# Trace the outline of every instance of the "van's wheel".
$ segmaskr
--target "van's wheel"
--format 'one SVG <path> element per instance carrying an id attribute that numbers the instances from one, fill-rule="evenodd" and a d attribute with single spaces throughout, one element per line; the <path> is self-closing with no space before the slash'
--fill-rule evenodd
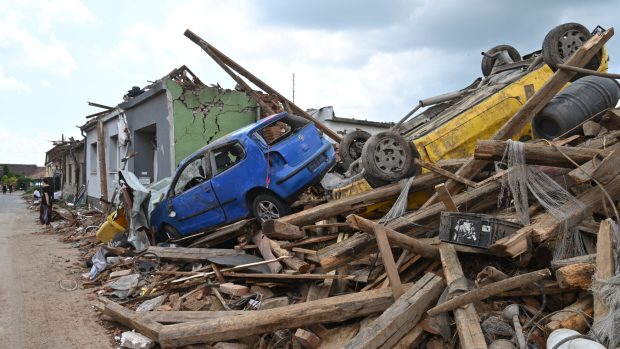
<path id="1" fill-rule="evenodd" d="M 276 219 L 282 217 L 286 215 L 291 211 L 287 204 L 274 194 L 268 193 L 261 193 L 254 198 L 252 202 L 252 212 L 253 214 L 261 224 L 267 220 Z"/>
<path id="2" fill-rule="evenodd" d="M 491 55 L 501 51 L 505 50 L 513 61 L 517 62 L 522 60 L 521 56 L 517 50 L 513 47 L 509 45 L 498 45 L 485 52 Z M 497 59 L 497 57 L 491 57 L 483 56 L 481 63 L 481 68 L 482 72 L 485 77 L 491 74 L 492 70 Z"/>
<path id="3" fill-rule="evenodd" d="M 339 144 L 339 153 L 343 168 L 345 171 L 349 169 L 350 165 L 356 160 L 361 157 L 363 147 L 365 143 L 371 136 L 371 134 L 365 131 L 361 130 L 355 130 L 344 135 L 344 136 Z"/>
<path id="4" fill-rule="evenodd" d="M 389 183 L 395 182 L 412 174 L 412 166 L 414 166 L 414 158 L 410 144 L 404 137 L 397 133 L 389 131 L 383 131 L 374 135 L 365 143 L 362 153 L 362 164 L 367 178 L 372 178 L 372 180 L 377 180 Z"/>
<path id="5" fill-rule="evenodd" d="M 542 54 L 544 62 L 554 71 L 558 69 L 557 65 L 565 63 L 570 57 L 574 53 L 592 36 L 586 27 L 578 23 L 565 23 L 554 28 L 544 37 L 542 48 Z M 592 70 L 597 70 L 602 61 L 602 49 L 592 58 L 584 68 Z M 571 82 L 583 76 L 577 73 Z"/>

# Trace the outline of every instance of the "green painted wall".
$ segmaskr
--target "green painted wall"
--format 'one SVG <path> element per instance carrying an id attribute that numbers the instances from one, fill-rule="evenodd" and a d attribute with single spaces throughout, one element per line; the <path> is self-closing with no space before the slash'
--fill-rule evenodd
<path id="1" fill-rule="evenodd" d="M 170 79 L 166 79 L 166 86 L 172 97 L 174 121 L 175 166 L 186 157 L 203 146 L 229 133 L 255 121 L 257 103 L 243 92 L 220 89 L 216 87 L 206 87 L 197 91 L 185 90 L 177 83 Z"/>

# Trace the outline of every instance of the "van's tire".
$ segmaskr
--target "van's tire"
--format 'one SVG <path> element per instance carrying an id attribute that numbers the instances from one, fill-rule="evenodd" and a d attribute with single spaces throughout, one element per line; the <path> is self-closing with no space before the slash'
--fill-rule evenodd
<path id="1" fill-rule="evenodd" d="M 542 54 L 544 62 L 555 72 L 558 68 L 558 64 L 562 64 L 566 62 L 572 54 L 586 42 L 592 35 L 586 27 L 578 23 L 565 23 L 554 28 L 544 37 L 542 48 Z M 584 68 L 592 70 L 597 70 L 601 64 L 602 56 L 602 49 L 592 58 Z M 576 74 L 572 81 L 584 76 L 583 74 Z"/>
<path id="2" fill-rule="evenodd" d="M 506 50 L 508 54 L 515 63 L 522 60 L 520 53 L 513 47 L 509 45 L 503 45 L 499 45 L 492 48 L 485 52 L 488 54 L 493 54 L 501 51 Z M 491 74 L 494 65 L 497 58 L 496 57 L 490 58 L 492 57 L 483 56 L 481 63 L 481 68 L 482 72 L 485 77 Z"/>
<path id="3" fill-rule="evenodd" d="M 411 167 L 414 166 L 414 156 L 409 142 L 404 137 L 397 133 L 389 131 L 383 131 L 374 135 L 365 143 L 362 153 L 362 163 L 366 176 L 375 180 L 392 183 L 406 177 L 412 173 Z"/>
<path id="4" fill-rule="evenodd" d="M 276 219 L 285 216 L 290 212 L 290 208 L 284 201 L 274 194 L 270 193 L 260 193 L 252 201 L 252 213 L 256 218 L 260 224 L 271 219 Z"/>
<path id="5" fill-rule="evenodd" d="M 354 130 L 354 131 L 346 133 L 339 144 L 339 153 L 343 169 L 347 171 L 350 165 L 361 156 L 362 150 L 365 143 L 371 136 L 371 134 L 365 131 L 361 130 Z"/>

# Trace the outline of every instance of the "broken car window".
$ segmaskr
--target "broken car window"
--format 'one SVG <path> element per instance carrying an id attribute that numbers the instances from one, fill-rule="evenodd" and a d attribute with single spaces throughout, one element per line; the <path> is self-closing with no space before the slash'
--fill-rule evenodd
<path id="1" fill-rule="evenodd" d="M 245 156 L 245 152 L 243 147 L 240 143 L 236 142 L 237 143 L 230 144 L 218 149 L 212 151 L 214 161 L 214 165 L 216 170 L 216 176 L 223 172 L 230 168 L 241 161 Z"/>
<path id="2" fill-rule="evenodd" d="M 174 191 L 177 196 L 205 180 L 209 179 L 210 175 L 208 169 L 209 169 L 207 160 L 209 158 L 205 155 L 191 161 L 183 170 L 179 176 L 177 181 L 174 187 Z"/>
<path id="3" fill-rule="evenodd" d="M 285 117 L 275 122 L 264 127 L 257 132 L 258 137 L 263 142 L 270 146 L 275 144 L 307 125 L 310 122 L 298 116 L 289 114 Z"/>

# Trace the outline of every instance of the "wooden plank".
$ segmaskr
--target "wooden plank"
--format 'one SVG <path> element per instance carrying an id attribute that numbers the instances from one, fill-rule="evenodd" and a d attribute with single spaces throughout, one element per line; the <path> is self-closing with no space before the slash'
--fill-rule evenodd
<path id="1" fill-rule="evenodd" d="M 194 262 L 199 262 L 207 260 L 214 257 L 235 256 L 245 255 L 245 252 L 232 249 L 222 249 L 200 248 L 165 247 L 149 246 L 147 251 L 157 254 L 162 261 L 187 262 L 189 263 Z"/>
<path id="2" fill-rule="evenodd" d="M 282 248 L 289 249 L 296 247 L 308 245 L 310 244 L 321 243 L 337 239 L 337 235 L 329 235 L 327 236 L 322 236 L 309 238 L 292 243 L 287 243 L 289 244 L 282 245 Z"/>
<path id="3" fill-rule="evenodd" d="M 611 235 L 612 231 L 611 227 L 612 223 L 612 219 L 607 219 L 601 222 L 597 240 L 596 263 L 596 278 L 603 280 L 615 275 L 615 267 L 612 236 Z M 594 323 L 596 323 L 606 316 L 610 309 L 603 303 L 598 294 L 594 291 Z"/>
<path id="4" fill-rule="evenodd" d="M 439 297 L 445 287 L 445 283 L 442 278 L 428 272 L 418 281 L 380 316 L 367 326 L 360 329 L 357 335 L 347 343 L 345 349 L 366 349 L 384 347 L 392 347 L 405 335 L 416 326 L 427 308 L 431 306 Z"/>
<path id="5" fill-rule="evenodd" d="M 334 216 L 353 213 L 355 211 L 374 204 L 398 197 L 402 191 L 398 183 L 393 183 L 367 192 L 328 202 L 278 219 L 278 221 L 301 226 L 311 224 Z M 431 188 L 445 180 L 442 176 L 432 173 L 428 173 L 416 177 L 412 182 L 411 188 L 418 190 L 422 190 Z"/>
<path id="6" fill-rule="evenodd" d="M 294 240 L 303 239 L 305 236 L 305 232 L 298 227 L 292 224 L 287 223 L 276 220 L 270 220 L 265 222 L 262 226 L 262 230 L 265 235 L 270 238 L 277 239 L 290 240 Z"/>
<path id="7" fill-rule="evenodd" d="M 229 272 L 223 271 L 223 274 L 230 278 L 237 278 L 263 280 L 276 280 L 282 282 L 290 281 L 291 282 L 295 282 L 301 280 L 315 280 L 338 279 L 352 279 L 355 277 L 352 275 L 320 274 L 263 274 L 245 273 Z"/>
<path id="8" fill-rule="evenodd" d="M 385 227 L 379 224 L 374 226 L 374 232 L 380 253 L 393 294 L 395 300 L 399 299 L 403 292 L 401 281 L 398 272 L 393 256 L 390 245 L 386 236 Z"/>
<path id="9" fill-rule="evenodd" d="M 454 315 L 459 336 L 460 342 L 462 348 L 487 348 L 486 343 L 480 325 L 480 320 L 474 307 L 471 303 L 461 308 L 454 309 Z M 452 287 L 455 283 L 460 282 L 464 279 L 464 274 L 457 255 L 452 245 L 443 242 L 439 247 L 441 258 L 441 262 L 448 287 Z"/>
<path id="10" fill-rule="evenodd" d="M 532 121 L 533 117 L 539 113 L 547 104 L 576 74 L 566 70 L 557 70 L 553 75 L 503 126 L 495 133 L 491 139 L 498 140 L 507 140 L 513 137 L 528 124 Z M 594 35 L 569 58 L 565 65 L 583 67 L 598 52 L 614 33 L 614 29 L 611 28 L 600 35 Z M 460 176 L 468 179 L 472 178 L 483 169 L 487 162 L 482 160 L 477 160 L 472 158 L 455 173 Z M 462 190 L 463 186 L 457 182 L 450 180 L 446 182 L 446 187 L 451 194 L 455 194 L 458 190 Z M 437 202 L 439 196 L 433 195 L 421 208 L 427 207 Z"/>
<path id="11" fill-rule="evenodd" d="M 457 206 L 453 200 L 450 194 L 446 188 L 444 183 L 441 183 L 435 187 L 435 191 L 439 197 L 439 198 L 446 208 L 447 212 L 459 212 L 459 210 Z"/>
<path id="12" fill-rule="evenodd" d="M 179 347 L 192 344 L 205 343 L 228 340 L 282 329 L 303 327 L 311 324 L 342 321 L 384 311 L 394 302 L 390 288 L 355 293 L 265 310 L 253 311 L 245 314 L 165 326 L 160 330 L 159 341 L 162 346 Z M 412 284 L 404 285 L 407 291 Z"/>
<path id="13" fill-rule="evenodd" d="M 416 164 L 429 170 L 445 177 L 453 180 L 460 183 L 473 188 L 478 186 L 477 183 L 465 178 L 459 176 L 434 164 L 425 162 L 421 160 L 416 158 L 415 161 Z"/>
<path id="14" fill-rule="evenodd" d="M 331 245 L 317 251 L 317 256 L 320 262 L 322 268 L 326 271 L 330 271 L 335 269 L 340 266 L 365 256 L 375 249 L 374 237 L 367 234 L 355 234 L 342 241 Z"/>
<path id="15" fill-rule="evenodd" d="M 486 299 L 495 295 L 539 281 L 550 276 L 551 272 L 547 269 L 544 269 L 519 275 L 473 289 L 440 304 L 431 309 L 426 313 L 430 316 L 435 316 L 447 311 L 450 311 L 463 306 L 477 301 Z"/>

